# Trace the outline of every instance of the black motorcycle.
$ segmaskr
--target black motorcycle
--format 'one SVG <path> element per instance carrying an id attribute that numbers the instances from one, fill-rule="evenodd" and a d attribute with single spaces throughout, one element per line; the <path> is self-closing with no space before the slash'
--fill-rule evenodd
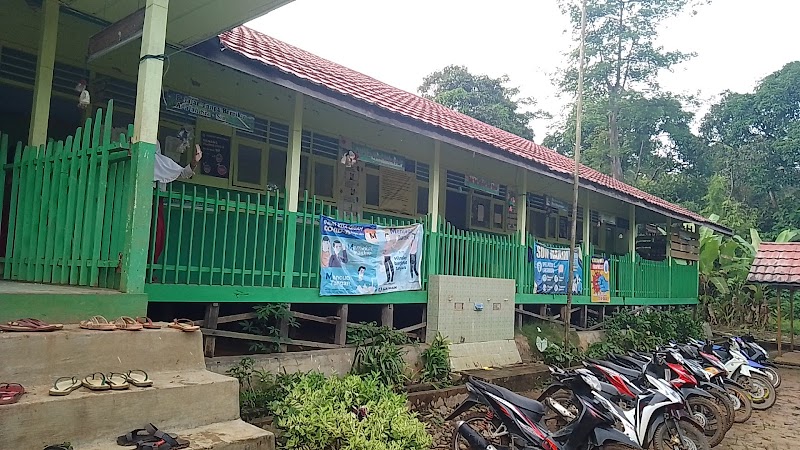
<path id="1" fill-rule="evenodd" d="M 468 398 L 452 412 L 446 420 L 451 420 L 478 406 L 485 406 L 490 411 L 487 419 L 500 422 L 494 426 L 494 430 L 504 430 L 504 434 L 491 436 L 492 442 L 474 428 L 473 424 L 462 421 L 457 424 L 453 442 L 454 449 L 461 449 L 460 440 L 464 438 L 472 450 L 531 450 L 535 449 L 552 450 L 606 450 L 641 449 L 639 445 L 622 432 L 615 428 L 616 419 L 610 409 L 611 404 L 600 395 L 602 388 L 598 379 L 587 370 L 583 369 L 567 372 L 550 368 L 557 381 L 547 389 L 543 395 L 565 389 L 573 392 L 578 404 L 578 417 L 557 431 L 549 431 L 544 423 L 545 407 L 541 402 L 521 396 L 501 387 L 473 378 L 467 382 Z M 494 442 L 503 437 L 506 442 Z"/>

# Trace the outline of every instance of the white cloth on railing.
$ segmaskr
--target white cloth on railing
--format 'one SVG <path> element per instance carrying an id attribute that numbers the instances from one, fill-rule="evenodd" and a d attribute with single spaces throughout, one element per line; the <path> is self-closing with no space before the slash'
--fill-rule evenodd
<path id="1" fill-rule="evenodd" d="M 162 192 L 166 190 L 166 184 L 174 181 L 179 178 L 190 178 L 195 174 L 189 165 L 182 167 L 170 158 L 162 154 L 160 143 L 156 141 L 156 150 L 154 164 L 154 181 Z"/>

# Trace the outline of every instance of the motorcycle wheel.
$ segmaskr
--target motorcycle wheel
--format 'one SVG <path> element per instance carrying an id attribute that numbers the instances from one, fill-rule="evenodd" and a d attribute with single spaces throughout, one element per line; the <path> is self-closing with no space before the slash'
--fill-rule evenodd
<path id="1" fill-rule="evenodd" d="M 753 409 L 758 410 L 766 410 L 772 407 L 776 400 L 776 392 L 774 387 L 770 381 L 764 376 L 754 374 L 749 377 L 740 377 L 740 384 L 742 384 L 749 390 L 752 400 Z"/>
<path id="2" fill-rule="evenodd" d="M 753 408 L 752 401 L 748 393 L 744 390 L 735 386 L 727 386 L 726 389 L 729 393 L 734 409 L 734 423 L 743 423 L 747 421 L 751 418 Z"/>
<path id="3" fill-rule="evenodd" d="M 726 392 L 716 391 L 718 390 L 713 390 L 709 392 L 715 397 L 715 401 L 718 407 L 721 411 L 725 417 L 726 421 L 726 432 L 732 428 L 734 421 L 735 416 L 735 412 L 733 404 L 731 399 Z"/>
<path id="4" fill-rule="evenodd" d="M 653 450 L 710 450 L 710 446 L 708 441 L 702 431 L 692 424 L 685 421 L 679 421 L 675 424 L 679 427 L 684 443 L 681 445 L 681 439 L 675 432 L 674 427 L 670 426 L 666 423 L 659 425 L 655 432 L 652 446 Z"/>
<path id="5" fill-rule="evenodd" d="M 703 426 L 703 432 L 707 439 L 710 446 L 715 447 L 722 441 L 728 428 L 726 419 L 719 407 L 715 402 L 703 397 L 693 396 L 688 399 L 688 405 L 690 410 L 690 414 Z"/>
<path id="6" fill-rule="evenodd" d="M 766 367 L 760 370 L 764 371 L 767 375 L 767 377 L 772 384 L 776 389 L 781 386 L 782 380 L 781 375 L 775 368 L 771 367 Z"/>
<path id="7" fill-rule="evenodd" d="M 504 429 L 503 423 L 496 418 L 488 420 L 485 412 L 473 411 L 463 415 L 460 419 L 469 425 L 484 437 L 488 443 L 498 446 L 510 446 L 511 442 L 511 437 Z M 479 450 L 477 449 L 472 449 L 465 439 L 458 433 L 458 430 L 454 430 L 451 441 L 453 450 Z"/>

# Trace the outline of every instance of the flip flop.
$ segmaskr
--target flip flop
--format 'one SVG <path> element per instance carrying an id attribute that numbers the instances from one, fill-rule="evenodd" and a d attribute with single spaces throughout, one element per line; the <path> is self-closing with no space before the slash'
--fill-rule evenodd
<path id="1" fill-rule="evenodd" d="M 126 376 L 126 380 L 131 384 L 137 387 L 149 387 L 153 385 L 153 380 L 149 378 L 148 374 L 142 370 L 129 370 Z"/>
<path id="2" fill-rule="evenodd" d="M 82 382 L 78 380 L 74 377 L 62 377 L 57 379 L 54 383 L 53 387 L 49 391 L 49 395 L 58 396 L 63 396 L 67 395 L 76 390 L 82 386 Z"/>
<path id="3" fill-rule="evenodd" d="M 116 325 L 108 322 L 109 321 L 102 316 L 93 316 L 92 318 L 80 322 L 80 328 L 91 330 L 104 331 L 112 331 L 117 330 Z"/>
<path id="4" fill-rule="evenodd" d="M 200 330 L 200 327 L 194 324 L 193 321 L 186 319 L 174 319 L 174 321 L 168 325 L 170 326 L 168 327 L 178 329 L 185 332 L 192 332 Z"/>
<path id="5" fill-rule="evenodd" d="M 127 316 L 122 316 L 115 320 L 114 324 L 117 329 L 129 331 L 139 331 L 143 329 L 143 325 L 138 322 L 132 318 Z"/>
<path id="6" fill-rule="evenodd" d="M 33 318 L 23 318 L 25 319 L 20 319 L 0 325 L 0 331 L 17 332 L 49 332 L 63 329 L 63 325 L 59 324 L 52 324 Z"/>
<path id="7" fill-rule="evenodd" d="M 129 380 L 126 374 L 118 373 L 111 372 L 106 378 L 106 381 L 110 386 L 112 390 L 124 390 L 130 388 Z"/>
<path id="8" fill-rule="evenodd" d="M 71 444 L 67 442 L 63 443 L 64 444 L 48 445 L 48 446 L 43 449 L 45 450 L 73 450 L 73 448 Z"/>
<path id="9" fill-rule="evenodd" d="M 17 383 L 5 383 L 0 385 L 0 405 L 5 405 L 17 403 L 21 397 L 25 394 L 25 390 L 23 386 Z"/>
<path id="10" fill-rule="evenodd" d="M 141 324 L 143 328 L 148 329 L 160 329 L 163 327 L 160 325 L 154 324 L 152 320 L 148 317 L 138 317 L 137 316 L 136 321 Z"/>
<path id="11" fill-rule="evenodd" d="M 82 385 L 87 388 L 94 391 L 101 391 L 110 390 L 111 386 L 108 382 L 104 374 L 98 372 L 84 378 L 82 382 Z M 99 374 L 99 378 L 95 377 Z"/>

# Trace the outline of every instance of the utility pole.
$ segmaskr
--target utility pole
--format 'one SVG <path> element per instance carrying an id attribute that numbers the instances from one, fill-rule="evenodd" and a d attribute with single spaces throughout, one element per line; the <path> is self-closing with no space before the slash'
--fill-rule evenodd
<path id="1" fill-rule="evenodd" d="M 576 244 L 577 215 L 580 178 L 580 163 L 582 132 L 583 97 L 585 62 L 585 48 L 587 13 L 587 0 L 581 0 L 581 28 L 579 54 L 579 63 L 576 106 L 576 134 L 574 152 L 574 158 L 575 164 L 573 178 L 573 196 L 569 256 L 570 254 L 567 294 L 566 314 L 564 318 L 565 325 L 564 346 L 568 349 L 569 341 L 573 295 L 574 277 L 576 253 L 575 249 Z M 588 239 L 589 235 L 583 238 Z"/>

